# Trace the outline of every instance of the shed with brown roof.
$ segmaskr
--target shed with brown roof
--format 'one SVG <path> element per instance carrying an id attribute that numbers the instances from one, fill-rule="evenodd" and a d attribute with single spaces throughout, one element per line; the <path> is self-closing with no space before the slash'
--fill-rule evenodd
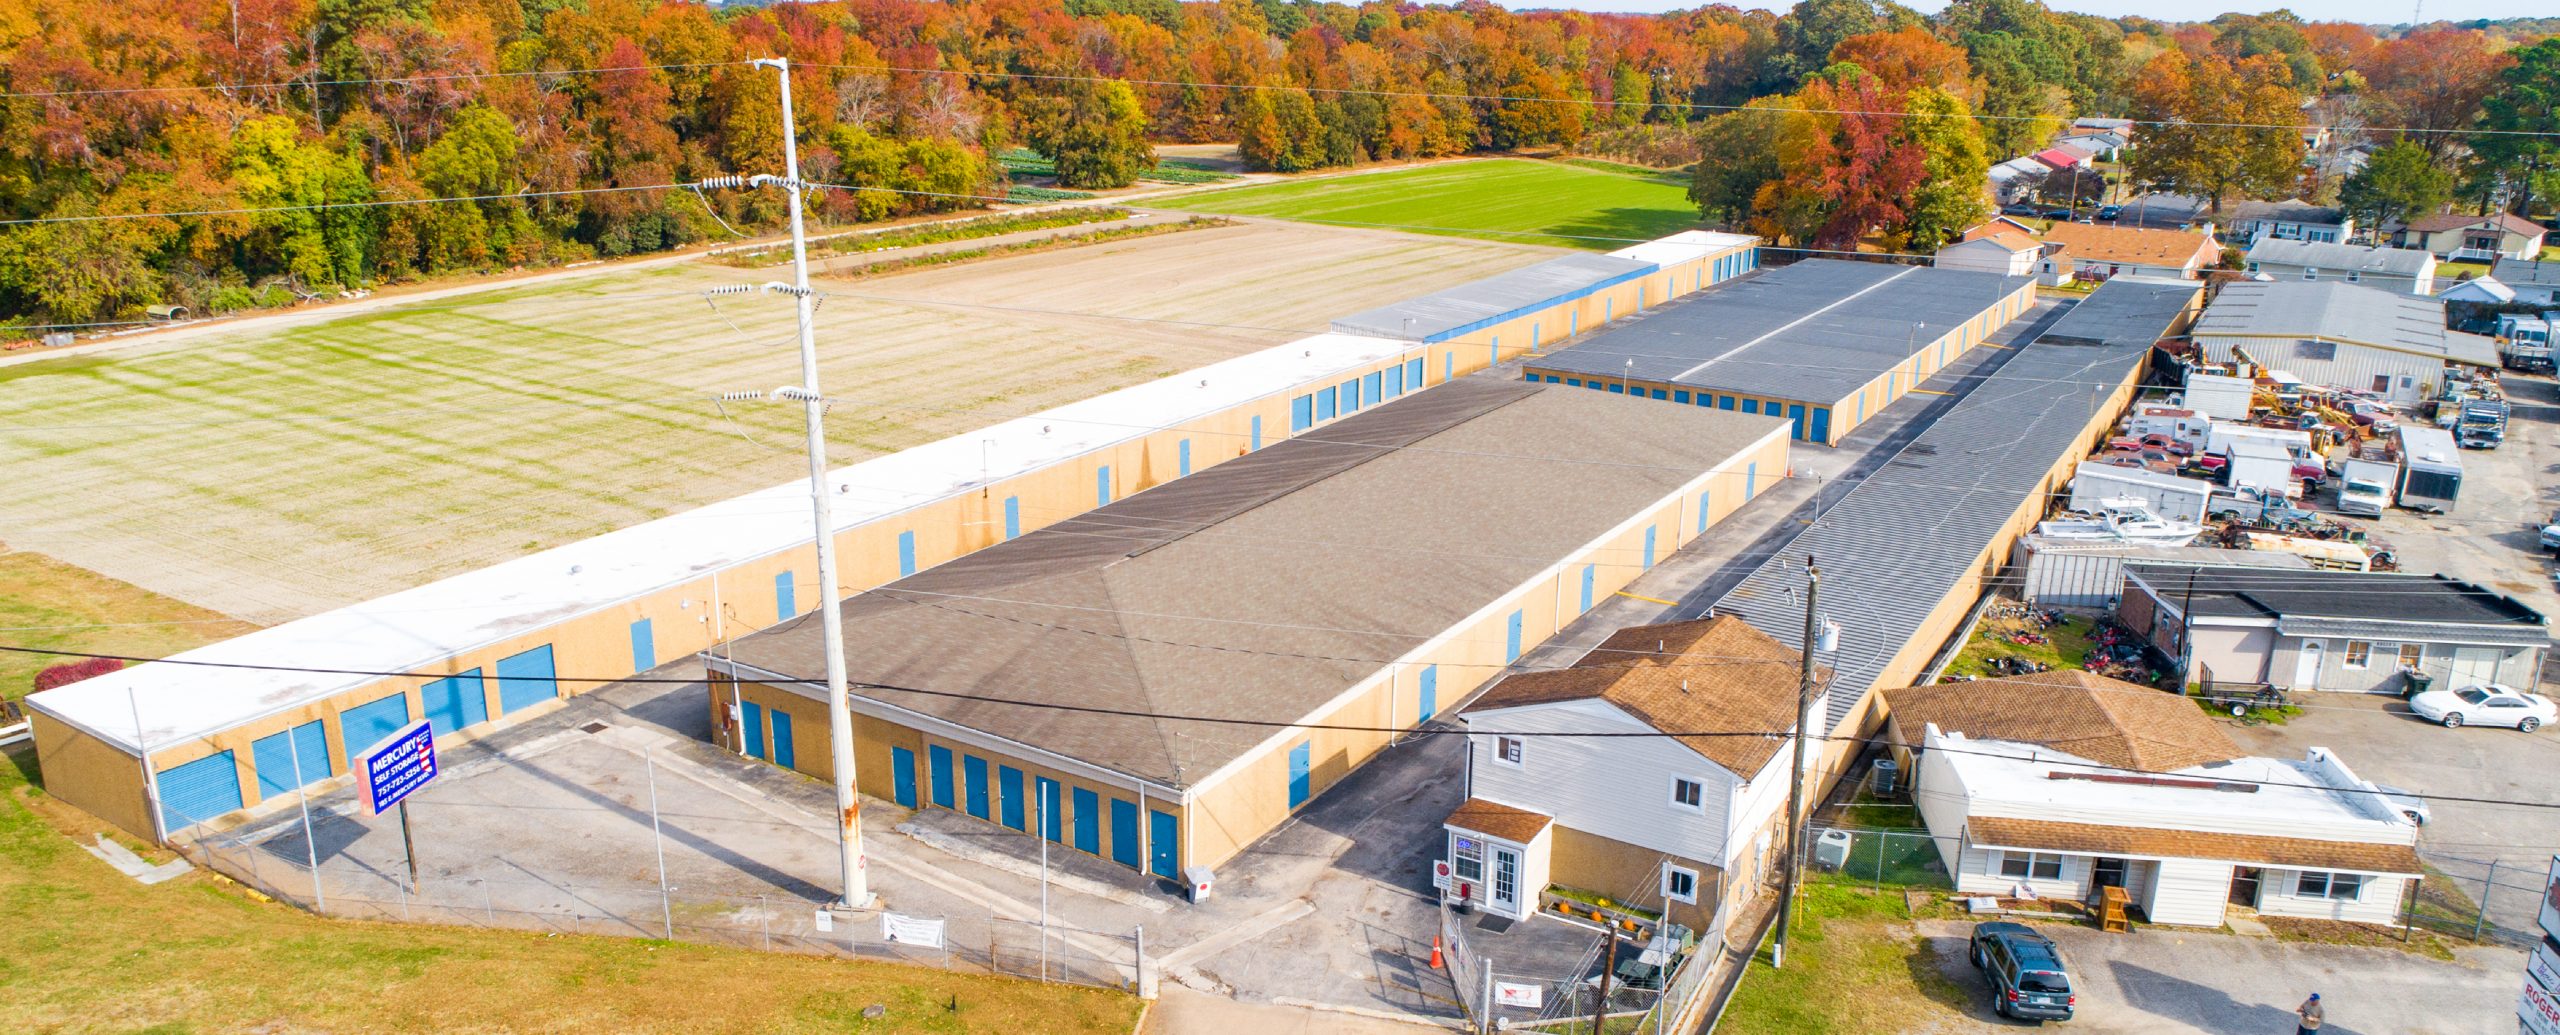
<path id="1" fill-rule="evenodd" d="M 2211 233 L 2060 222 L 2044 230 L 2042 240 L 2061 244 L 2081 275 L 2102 278 L 2120 275 L 2169 276 L 2194 280 L 2201 270 L 2220 261 L 2221 246 Z"/>
<path id="2" fill-rule="evenodd" d="M 1928 726 L 1978 739 L 1995 739 L 2042 745 L 2110 766 L 2159 774 L 2240 757 L 2245 753 L 2196 704 L 2182 696 L 2078 670 L 2058 670 L 2044 673 L 1888 690 L 1882 695 L 1888 710 L 1887 737 L 1899 746 L 1918 747 Z"/>

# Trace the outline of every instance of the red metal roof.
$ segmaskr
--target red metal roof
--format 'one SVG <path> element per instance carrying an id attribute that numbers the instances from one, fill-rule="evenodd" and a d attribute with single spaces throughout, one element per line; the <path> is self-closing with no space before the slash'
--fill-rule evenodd
<path id="1" fill-rule="evenodd" d="M 2078 164 L 2083 160 L 2084 156 L 2070 149 L 2055 147 L 2040 151 L 2031 156 L 2034 160 L 2057 169 L 2066 169 Z"/>

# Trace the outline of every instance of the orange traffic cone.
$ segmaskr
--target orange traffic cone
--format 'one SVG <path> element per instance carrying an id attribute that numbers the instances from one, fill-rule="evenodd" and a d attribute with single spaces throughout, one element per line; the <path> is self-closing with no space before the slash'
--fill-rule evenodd
<path id="1" fill-rule="evenodd" d="M 1444 969 L 1442 938 L 1438 935 L 1433 935 L 1429 967 L 1436 969 Z"/>

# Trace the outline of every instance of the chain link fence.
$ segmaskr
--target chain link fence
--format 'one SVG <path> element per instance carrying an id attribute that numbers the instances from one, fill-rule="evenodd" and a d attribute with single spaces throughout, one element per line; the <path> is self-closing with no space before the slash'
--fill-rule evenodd
<path id="1" fill-rule="evenodd" d="M 1723 933 L 1721 923 L 1684 951 L 1664 952 L 1658 959 L 1633 942 L 1619 941 L 1603 1004 L 1600 956 L 1610 950 L 1610 940 L 1595 933 L 1593 944 L 1579 963 L 1562 974 L 1521 972 L 1481 953 L 1467 931 L 1467 918 L 1444 902 L 1441 908 L 1442 958 L 1472 1031 L 1587 1031 L 1595 1015 L 1603 1015 L 1602 1032 L 1644 1035 L 1682 1031 L 1709 991 Z"/>
<path id="2" fill-rule="evenodd" d="M 292 838 L 263 845 L 205 839 L 188 847 L 195 861 L 270 896 L 318 914 L 349 918 L 661 939 L 773 951 L 899 962 L 1153 994 L 1156 977 L 1144 952 L 1144 930 L 1096 931 L 999 915 L 915 915 L 872 909 L 830 909 L 828 900 L 773 891 L 744 895 L 709 893 L 659 883 L 613 886 L 562 883 L 547 880 L 428 877 L 412 882 L 408 874 L 343 857 L 312 860 Z"/>
<path id="3" fill-rule="evenodd" d="M 1807 829 L 1806 848 L 1807 873 L 1816 880 L 1865 886 L 1873 890 L 1904 888 L 1950 891 L 1954 888 L 1932 835 L 1925 831 L 1814 826 Z"/>

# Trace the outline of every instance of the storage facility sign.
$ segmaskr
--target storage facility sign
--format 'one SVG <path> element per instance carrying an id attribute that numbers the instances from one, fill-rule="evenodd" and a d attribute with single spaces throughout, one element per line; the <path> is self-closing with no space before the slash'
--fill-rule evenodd
<path id="1" fill-rule="evenodd" d="M 2529 982 L 2519 1003 L 2518 1008 L 2523 1030 L 2534 1035 L 2560 1035 L 2560 995 L 2542 990 Z"/>
<path id="2" fill-rule="evenodd" d="M 420 720 L 398 730 L 362 753 L 359 773 L 366 798 L 375 814 L 386 812 L 436 777 L 438 768 L 430 722 Z"/>
<path id="3" fill-rule="evenodd" d="M 1511 983 L 1496 981 L 1494 987 L 1496 1003 L 1500 1006 L 1527 1009 L 1540 1009 L 1543 1002 L 1543 986 L 1538 984 Z"/>
<path id="4" fill-rule="evenodd" d="M 2560 995 L 2560 941 L 2546 937 L 2534 947 L 2528 956 L 2528 975 L 2530 982 L 2555 995 Z"/>
<path id="5" fill-rule="evenodd" d="M 2554 855 L 2539 913 L 2539 923 L 2543 933 L 2551 937 L 2560 938 L 2560 855 Z"/>

